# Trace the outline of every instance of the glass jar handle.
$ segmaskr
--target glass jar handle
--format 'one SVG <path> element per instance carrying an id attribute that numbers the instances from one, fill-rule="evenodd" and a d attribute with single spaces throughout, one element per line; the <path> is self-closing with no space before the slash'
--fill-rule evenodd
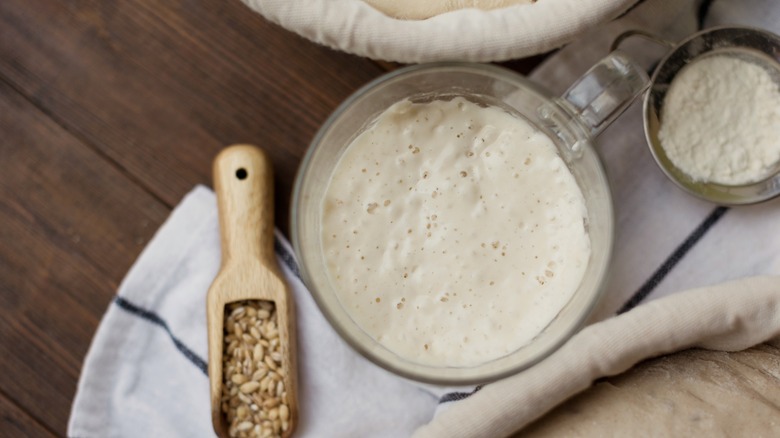
<path id="1" fill-rule="evenodd" d="M 646 72 L 633 60 L 619 50 L 615 50 L 595 65 L 567 90 L 562 97 L 569 105 L 571 110 L 589 130 L 591 136 L 596 136 L 608 126 L 640 95 L 650 86 L 650 80 Z"/>
<path id="2" fill-rule="evenodd" d="M 608 126 L 640 95 L 650 86 L 650 80 L 645 70 L 629 56 L 619 50 L 619 46 L 626 40 L 633 37 L 639 37 L 667 48 L 673 48 L 676 44 L 647 32 L 639 30 L 629 30 L 617 36 L 611 46 L 611 53 L 594 66 L 587 72 L 564 93 L 563 97 L 573 108 L 574 112 L 590 131 L 591 136 L 596 136 Z"/>

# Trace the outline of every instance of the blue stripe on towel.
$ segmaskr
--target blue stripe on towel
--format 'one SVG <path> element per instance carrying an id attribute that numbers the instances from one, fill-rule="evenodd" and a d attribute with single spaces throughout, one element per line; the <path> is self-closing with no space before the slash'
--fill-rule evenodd
<path id="1" fill-rule="evenodd" d="M 278 239 L 274 239 L 274 247 L 275 251 L 282 261 L 298 279 L 301 279 L 298 267 L 294 258 L 281 243 Z"/>
<path id="2" fill-rule="evenodd" d="M 728 207 L 716 207 L 704 220 L 675 250 L 653 274 L 633 295 L 623 306 L 617 313 L 621 314 L 632 309 L 645 299 L 671 271 L 707 232 L 710 228 L 716 224 L 729 209 Z"/>
<path id="3" fill-rule="evenodd" d="M 478 385 L 480 386 L 476 386 L 474 390 L 470 392 L 457 392 L 447 393 L 442 396 L 439 400 L 439 404 L 455 401 L 457 401 L 465 399 L 482 389 L 483 385 Z"/>
<path id="4" fill-rule="evenodd" d="M 207 362 L 195 353 L 174 335 L 165 321 L 154 312 L 144 309 L 130 302 L 121 296 L 117 296 L 113 302 L 121 309 L 131 314 L 139 317 L 155 325 L 162 327 L 167 333 L 178 350 L 192 363 L 201 370 L 204 374 L 208 374 Z"/>
<path id="5" fill-rule="evenodd" d="M 207 361 L 200 357 L 175 336 L 166 322 L 158 315 L 152 311 L 142 308 L 123 297 L 119 296 L 114 298 L 114 303 L 121 309 L 129 313 L 145 320 L 164 329 L 173 342 L 178 351 L 182 353 L 191 363 L 201 370 L 204 374 L 208 375 L 208 370 Z M 278 240 L 274 240 L 274 245 L 275 251 L 281 258 L 284 264 L 293 272 L 296 277 L 300 278 L 299 270 L 294 258 Z"/>

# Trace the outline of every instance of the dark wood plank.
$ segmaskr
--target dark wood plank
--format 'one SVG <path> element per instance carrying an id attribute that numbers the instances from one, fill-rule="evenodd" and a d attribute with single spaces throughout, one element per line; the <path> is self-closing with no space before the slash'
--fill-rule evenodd
<path id="1" fill-rule="evenodd" d="M 211 160 L 221 146 L 237 142 L 252 142 L 268 149 L 277 174 L 277 224 L 286 230 L 291 186 L 299 161 L 315 132 L 332 110 L 354 90 L 384 71 L 371 61 L 320 47 L 264 20 L 236 0 L 106 2 L 98 0 L 5 0 L 0 3 L 0 73 L 70 131 L 118 163 L 164 201 L 173 206 L 195 183 L 209 183 Z"/>
<path id="2" fill-rule="evenodd" d="M 99 321 L 115 292 L 117 284 L 169 211 L 167 207 L 139 187 L 108 162 L 64 130 L 4 82 L 0 81 L 0 168 L 0 320 L 0 391 L 48 428 L 64 434 L 71 404 L 83 358 Z"/>
<path id="3" fill-rule="evenodd" d="M 497 64 L 515 71 L 523 75 L 528 75 L 547 58 L 555 52 L 553 52 L 533 56 L 499 63 Z"/>
<path id="4" fill-rule="evenodd" d="M 552 55 L 554 51 L 551 52 L 537 55 L 524 58 L 494 63 L 496 64 L 515 71 L 523 75 L 528 75 L 547 58 Z M 377 60 L 372 61 L 385 71 L 389 72 L 405 66 L 407 64 Z"/>
<path id="5" fill-rule="evenodd" d="M 54 437 L 57 436 L 47 429 L 13 403 L 0 392 L 0 436 L 13 437 Z"/>

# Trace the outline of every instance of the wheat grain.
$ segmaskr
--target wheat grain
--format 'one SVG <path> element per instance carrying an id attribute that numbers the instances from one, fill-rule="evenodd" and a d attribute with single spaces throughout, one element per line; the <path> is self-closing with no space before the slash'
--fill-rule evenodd
<path id="1" fill-rule="evenodd" d="M 272 302 L 254 300 L 229 304 L 226 309 L 223 364 L 223 392 L 221 400 L 221 408 L 227 419 L 229 435 L 236 438 L 251 437 L 278 437 L 289 429 L 290 411 L 284 380 L 287 372 L 282 365 L 282 354 L 275 309 Z"/>

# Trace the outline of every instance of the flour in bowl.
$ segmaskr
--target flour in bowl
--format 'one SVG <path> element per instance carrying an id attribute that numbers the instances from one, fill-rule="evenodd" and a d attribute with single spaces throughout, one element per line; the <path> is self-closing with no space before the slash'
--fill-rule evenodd
<path id="1" fill-rule="evenodd" d="M 568 303 L 581 282 L 590 258 L 590 239 L 586 230 L 587 212 L 581 190 L 550 138 L 521 118 L 496 107 L 477 104 L 462 97 L 419 103 L 404 100 L 393 105 L 350 144 L 336 167 L 324 199 L 321 237 L 328 273 L 342 306 L 365 332 L 399 357 L 418 363 L 437 366 L 472 366 L 505 356 L 532 341 Z"/>
<path id="2" fill-rule="evenodd" d="M 776 171 L 780 160 L 780 88 L 767 69 L 755 63 L 732 56 L 721 55 L 708 57 L 694 62 L 684 68 L 673 81 L 663 103 L 659 139 L 666 154 L 674 165 L 696 182 L 707 182 L 728 185 L 740 185 L 760 181 Z"/>

